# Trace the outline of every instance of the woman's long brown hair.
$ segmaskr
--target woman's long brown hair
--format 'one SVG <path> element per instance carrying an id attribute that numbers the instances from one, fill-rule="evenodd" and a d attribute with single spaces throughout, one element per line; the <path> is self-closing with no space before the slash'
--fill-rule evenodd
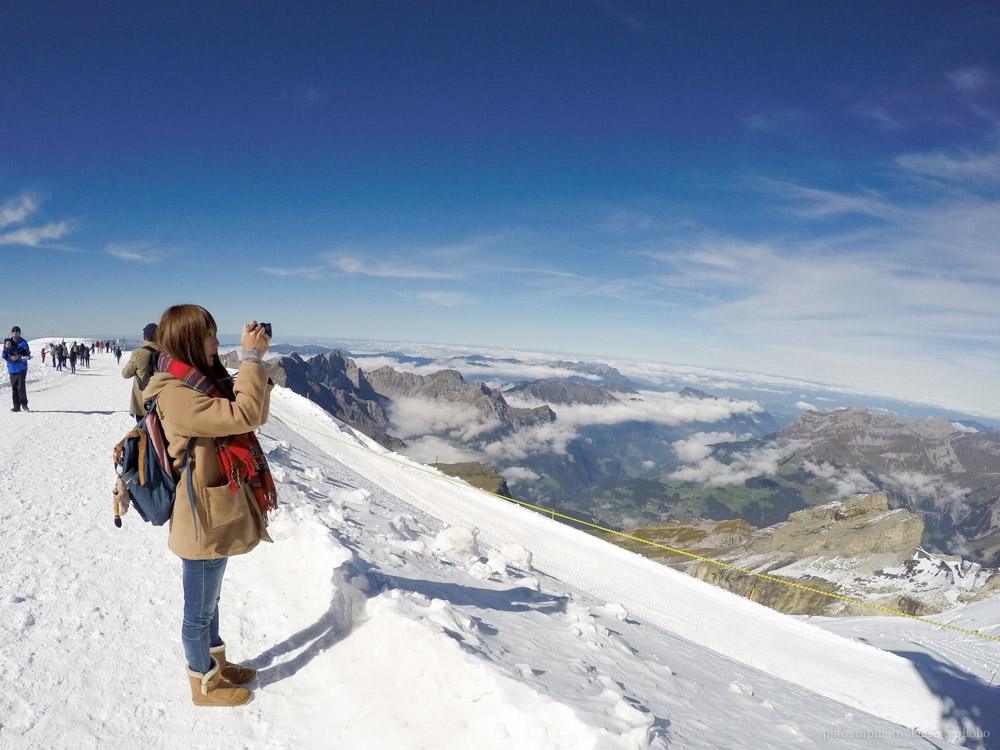
<path id="1" fill-rule="evenodd" d="M 215 334 L 217 330 L 216 322 L 209 312 L 201 306 L 189 304 L 170 306 L 162 315 L 157 332 L 157 341 L 161 349 L 174 359 L 198 369 L 230 400 L 235 399 L 231 377 L 216 354 L 209 362 L 205 355 L 204 343 L 209 334 Z"/>

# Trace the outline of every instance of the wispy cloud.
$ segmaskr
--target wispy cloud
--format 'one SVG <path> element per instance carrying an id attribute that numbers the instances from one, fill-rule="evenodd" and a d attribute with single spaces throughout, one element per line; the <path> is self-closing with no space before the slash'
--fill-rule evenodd
<path id="1" fill-rule="evenodd" d="M 647 28 L 647 23 L 637 16 L 625 10 L 615 3 L 610 0 L 585 0 L 590 4 L 601 8 L 623 25 L 628 30 L 634 33 L 644 32 Z"/>
<path id="2" fill-rule="evenodd" d="M 1000 127 L 1000 112 L 983 103 L 988 100 L 986 96 L 990 90 L 997 87 L 997 79 L 992 73 L 985 69 L 977 66 L 971 66 L 948 73 L 946 77 L 949 83 L 958 95 L 964 106 L 971 112 L 995 127 Z"/>
<path id="3" fill-rule="evenodd" d="M 0 228 L 13 224 L 21 223 L 38 210 L 40 206 L 40 202 L 37 196 L 29 193 L 25 193 L 15 198 L 8 199 L 0 205 Z"/>
<path id="4" fill-rule="evenodd" d="M 859 118 L 873 122 L 879 129 L 885 132 L 901 132 L 904 128 L 903 124 L 898 118 L 891 115 L 886 108 L 878 106 L 871 106 L 869 107 L 858 107 L 851 111 L 851 114 Z"/>
<path id="5" fill-rule="evenodd" d="M 971 66 L 947 73 L 946 78 L 955 90 L 962 93 L 967 94 L 975 93 L 992 84 L 992 78 L 988 72 L 983 68 L 975 66 Z"/>
<path id="6" fill-rule="evenodd" d="M 8 245 L 32 247 L 54 246 L 48 245 L 49 241 L 61 239 L 71 232 L 71 224 L 67 222 L 57 222 L 42 226 L 17 229 L 9 232 L 0 233 L 0 245 Z M 55 248 L 59 250 L 68 248 Z"/>
<path id="7" fill-rule="evenodd" d="M 116 244 L 108 245 L 105 249 L 105 253 L 112 256 L 126 261 L 153 264 L 160 262 L 167 255 L 162 251 L 149 244 L 139 243 L 140 244 L 124 245 Z"/>
<path id="8" fill-rule="evenodd" d="M 816 118 L 807 111 L 792 107 L 770 107 L 750 114 L 743 118 L 743 126 L 749 130 L 774 135 L 796 135 L 812 129 L 816 124 Z"/>
<path id="9" fill-rule="evenodd" d="M 473 304 L 476 300 L 474 296 L 470 294 L 459 292 L 431 291 L 418 293 L 416 298 L 444 307 L 453 307 L 461 305 Z"/>
<path id="10" fill-rule="evenodd" d="M 259 267 L 260 271 L 269 275 L 283 278 L 290 277 L 297 277 L 311 279 L 322 279 L 330 269 L 325 266 L 313 266 L 311 267 L 288 268 L 280 267 Z"/>
<path id="11" fill-rule="evenodd" d="M 300 105 L 307 106 L 313 106 L 324 102 L 327 98 L 326 92 L 314 86 L 305 86 L 300 92 L 297 100 Z"/>
<path id="12" fill-rule="evenodd" d="M 290 104 L 297 107 L 307 108 L 316 107 L 326 101 L 328 97 L 326 91 L 319 87 L 313 84 L 302 84 L 295 86 L 291 86 L 281 91 L 277 97 L 277 101 Z"/>
<path id="13" fill-rule="evenodd" d="M 895 162 L 897 166 L 906 171 L 919 175 L 924 175 L 960 183 L 971 180 L 1000 183 L 1000 150 L 985 152 L 963 152 L 956 155 L 943 153 L 909 154 L 898 156 Z"/>
<path id="14" fill-rule="evenodd" d="M 356 255 L 336 254 L 328 254 L 321 257 L 333 268 L 348 275 L 363 275 L 386 278 L 423 279 L 457 279 L 462 278 L 461 273 L 441 271 L 392 260 L 381 260 L 370 262 Z"/>
<path id="15" fill-rule="evenodd" d="M 59 221 L 31 227 L 22 227 L 0 232 L 0 245 L 31 247 L 50 247 L 54 249 L 68 250 L 69 248 L 52 245 L 50 241 L 62 239 L 73 230 L 73 224 L 68 221 Z M 0 230 L 25 222 L 40 210 L 41 202 L 39 197 L 31 193 L 25 193 L 15 198 L 9 199 L 0 205 Z"/>

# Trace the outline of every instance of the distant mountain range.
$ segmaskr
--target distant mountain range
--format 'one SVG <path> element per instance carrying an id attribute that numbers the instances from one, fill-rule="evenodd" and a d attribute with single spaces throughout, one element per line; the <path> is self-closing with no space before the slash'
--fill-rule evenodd
<path id="1" fill-rule="evenodd" d="M 295 352 L 267 362 L 271 378 L 321 405 L 326 410 L 392 450 L 411 453 L 433 441 L 463 454 L 449 463 L 472 476 L 484 465 L 513 481 L 514 497 L 611 528 L 628 529 L 662 522 L 742 519 L 758 528 L 785 521 L 791 513 L 858 493 L 885 492 L 892 508 L 906 508 L 923 518 L 925 546 L 941 553 L 959 553 L 993 567 L 1000 561 L 1000 432 L 943 418 L 899 422 L 894 416 L 856 407 L 824 413 L 809 411 L 782 429 L 767 412 L 715 409 L 731 402 L 688 387 L 675 395 L 677 409 L 688 403 L 693 416 L 671 421 L 643 418 L 642 410 L 656 406 L 617 370 L 605 364 L 556 361 L 547 364 L 580 376 L 520 382 L 500 390 L 467 381 L 458 370 L 446 369 L 423 376 L 385 366 L 365 373 L 348 354 L 335 350 L 304 360 Z M 615 408 L 636 407 L 640 416 L 605 419 Z M 422 366 L 431 362 L 389 351 L 383 355 Z M 436 451 L 422 461 L 438 463 Z"/>
<path id="2" fill-rule="evenodd" d="M 925 541 L 938 550 L 960 551 L 994 567 L 1000 559 L 1000 434 L 992 429 L 974 431 L 943 418 L 900 422 L 891 415 L 872 413 L 861 406 L 824 414 L 808 412 L 790 426 L 778 432 L 774 439 L 798 444 L 787 463 L 812 477 L 809 483 L 824 482 L 831 488 L 874 486 L 887 493 L 891 507 L 906 508 L 924 517 Z"/>
<path id="3" fill-rule="evenodd" d="M 412 442 L 432 438 L 478 458 L 474 461 L 452 461 L 458 466 L 478 462 L 519 479 L 513 491 L 519 498 L 618 528 L 670 518 L 669 500 L 647 477 L 677 467 L 677 458 L 670 446 L 674 441 L 706 429 L 724 430 L 737 435 L 760 436 L 777 428 L 769 413 L 737 414 L 715 421 L 678 420 L 668 424 L 636 418 L 562 424 L 558 410 L 636 403 L 638 414 L 642 411 L 641 395 L 617 369 L 600 363 L 556 361 L 545 364 L 554 369 L 580 374 L 569 378 L 518 383 L 501 392 L 480 383 L 468 383 L 458 370 L 442 370 L 425 376 L 384 367 L 364 373 L 346 353 L 336 350 L 304 360 L 294 352 L 265 363 L 273 380 L 311 399 L 336 416 L 390 449 L 406 453 L 413 448 Z M 686 404 L 726 402 L 687 388 L 678 397 L 681 411 L 693 411 Z M 235 351 L 226 357 L 229 367 L 239 364 Z M 513 406 L 507 398 L 532 403 L 528 406 Z M 394 429 L 393 416 L 400 428 L 407 422 L 405 435 Z M 369 357 L 393 356 L 398 360 L 404 355 L 394 352 Z M 424 364 L 419 358 L 408 358 L 415 365 Z M 414 413 L 420 423 L 414 432 Z M 437 463 L 436 455 L 425 462 Z"/>
<path id="4" fill-rule="evenodd" d="M 528 409 L 511 407 L 500 392 L 492 390 L 483 383 L 468 384 L 458 370 L 444 370 L 425 376 L 395 370 L 389 367 L 383 367 L 367 373 L 367 383 L 380 394 L 393 400 L 410 398 L 468 406 L 484 428 L 477 434 L 483 439 L 510 433 L 525 427 L 555 421 L 555 413 L 547 406 Z"/>
<path id="5" fill-rule="evenodd" d="M 773 470 L 729 483 L 714 481 L 696 466 L 680 470 L 664 478 L 665 485 L 682 498 L 678 508 L 684 507 L 688 515 L 720 519 L 738 517 L 754 522 L 775 523 L 795 511 L 859 492 L 885 491 L 891 508 L 904 508 L 920 515 L 924 524 L 924 544 L 937 552 L 961 554 L 995 568 L 1000 559 L 1000 433 L 991 429 L 978 430 L 941 418 L 900 422 L 893 415 L 873 413 L 862 406 L 825 413 L 807 411 L 792 424 L 764 438 L 714 443 L 700 465 L 714 467 L 721 476 L 727 467 L 754 463 L 753 456 L 771 455 Z M 698 481 L 683 481 L 691 474 Z"/>

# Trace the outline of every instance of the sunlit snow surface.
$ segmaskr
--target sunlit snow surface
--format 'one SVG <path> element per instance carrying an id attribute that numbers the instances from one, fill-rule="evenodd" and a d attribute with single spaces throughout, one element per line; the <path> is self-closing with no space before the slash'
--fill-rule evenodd
<path id="1" fill-rule="evenodd" d="M 997 688 L 987 686 L 1000 662 L 998 643 L 903 619 L 875 617 L 822 622 L 823 628 L 782 616 L 506 502 L 468 488 L 377 447 L 288 390 L 274 390 L 270 421 L 259 431 L 280 491 L 281 506 L 270 526 L 276 542 L 230 561 L 220 612 L 230 655 L 260 670 L 251 704 L 230 710 L 192 706 L 180 642 L 180 562 L 166 549 L 166 532 L 128 513 L 120 530 L 113 526 L 111 448 L 134 421 L 127 413 L 129 387 L 112 355 L 96 355 L 76 376 L 41 365 L 35 340 L 28 384 L 30 413 L 12 414 L 5 376 L 0 395 L 0 748 L 573 748 L 642 748 L 885 747 L 992 746 L 986 732 L 998 737 Z M 946 613 L 941 620 L 995 634 L 1000 605 L 988 601 Z"/>

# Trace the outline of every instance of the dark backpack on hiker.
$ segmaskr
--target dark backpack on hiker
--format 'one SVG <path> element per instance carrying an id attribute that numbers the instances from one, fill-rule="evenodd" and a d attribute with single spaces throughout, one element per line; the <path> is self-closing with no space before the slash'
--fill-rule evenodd
<path id="1" fill-rule="evenodd" d="M 153 374 L 157 371 L 157 367 L 159 355 L 159 350 L 149 346 L 142 347 L 150 352 L 149 362 L 146 376 L 143 378 L 136 377 L 137 388 L 140 394 L 144 391 L 150 380 Z"/>
<path id="2" fill-rule="evenodd" d="M 156 402 L 155 396 L 148 404 L 146 414 L 113 449 L 113 457 L 117 472 L 128 493 L 130 504 L 134 506 L 143 520 L 158 526 L 165 524 L 171 516 L 176 495 L 177 483 L 173 476 L 170 456 L 167 452 L 167 442 L 155 408 Z M 195 442 L 192 437 L 188 443 L 181 471 L 187 473 L 187 484 L 192 514 L 196 519 L 191 472 L 189 468 L 190 458 Z M 121 525 L 116 512 L 116 525 Z"/>

